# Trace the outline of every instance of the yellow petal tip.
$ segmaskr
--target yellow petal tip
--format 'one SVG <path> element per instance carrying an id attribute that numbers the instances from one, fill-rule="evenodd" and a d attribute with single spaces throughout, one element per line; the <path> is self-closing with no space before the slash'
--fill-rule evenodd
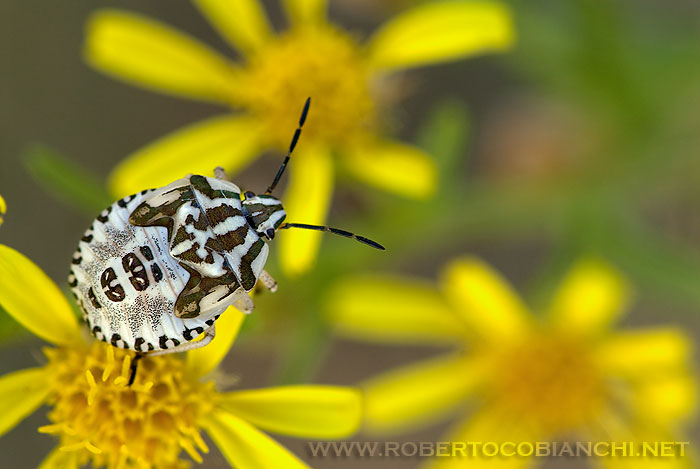
<path id="1" fill-rule="evenodd" d="M 0 224 L 1 226 L 4 220 L 4 218 L 3 217 L 7 210 L 7 206 L 5 201 L 1 194 L 0 196 Z"/>

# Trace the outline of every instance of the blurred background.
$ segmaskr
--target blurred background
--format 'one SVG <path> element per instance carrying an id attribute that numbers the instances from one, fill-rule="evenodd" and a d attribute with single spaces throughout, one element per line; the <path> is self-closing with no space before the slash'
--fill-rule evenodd
<path id="1" fill-rule="evenodd" d="M 286 283 L 273 259 L 269 267 L 280 283 L 278 298 L 262 294 L 241 339 L 224 363 L 224 370 L 240 377 L 242 388 L 299 381 L 349 385 L 396 366 L 436 354 L 434 349 L 372 345 L 333 339 L 314 311 L 326 282 L 352 271 L 398 272 L 435 279 L 442 264 L 460 254 L 476 254 L 502 272 L 536 309 L 543 304 L 569 265 L 582 254 L 598 254 L 622 270 L 637 289 L 636 303 L 621 326 L 678 325 L 700 340 L 700 4 L 695 0 L 509 1 L 516 21 L 517 43 L 512 51 L 408 72 L 411 92 L 393 110 L 395 136 L 434 154 L 442 177 L 432 209 L 410 216 L 405 199 L 341 183 L 336 191 L 329 224 L 357 231 L 382 241 L 390 250 L 383 256 L 362 255 L 346 267 L 342 257 L 347 241 L 325 238 L 315 273 Z M 84 23 L 89 13 L 100 7 L 113 6 L 149 15 L 185 31 L 233 57 L 231 50 L 189 2 L 165 0 L 43 2 L 7 0 L 0 3 L 0 192 L 8 203 L 8 213 L 0 232 L 0 241 L 28 255 L 64 287 L 70 258 L 83 231 L 95 217 L 56 190 L 55 175 L 81 173 L 98 188 L 115 165 L 130 153 L 169 131 L 219 112 L 221 107 L 169 97 L 119 83 L 89 69 L 81 59 Z M 419 2 L 407 0 L 330 0 L 330 18 L 362 38 L 399 10 Z M 0 440 L 3 467 L 35 467 L 54 445 L 50 437 L 38 435 L 35 428 L 46 421 L 42 410 Z M 6 318 L 0 318 L 0 374 L 35 364 L 40 359 L 39 342 Z M 270 152 L 233 178 L 248 187 L 262 188 L 274 173 L 282 155 Z M 418 467 L 418 460 L 361 460 L 366 468 Z M 446 424 L 401 437 L 407 441 L 438 440 Z M 358 460 L 321 459 L 311 462 L 318 468 L 358 468 Z M 265 6 L 276 27 L 285 25 L 278 3 L 267 1 Z M 204 467 L 226 467 L 214 446 Z M 304 442 L 280 438 L 294 452 L 305 455 Z M 397 222 L 382 225 L 375 221 L 395 212 Z M 441 240 L 433 245 L 419 242 L 427 235 Z M 700 438 L 697 422 L 690 441 Z M 561 461 L 551 462 L 548 467 L 563 467 Z"/>

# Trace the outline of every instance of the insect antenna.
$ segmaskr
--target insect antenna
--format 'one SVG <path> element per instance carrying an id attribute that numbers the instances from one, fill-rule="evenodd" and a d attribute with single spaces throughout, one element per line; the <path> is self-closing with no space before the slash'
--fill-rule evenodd
<path id="1" fill-rule="evenodd" d="M 282 229 L 297 228 L 327 232 L 348 238 L 356 239 L 358 241 L 371 247 L 381 250 L 385 250 L 385 247 L 378 243 L 368 238 L 343 230 L 326 226 L 295 223 L 285 223 L 280 225 L 278 229 Z"/>
<path id="2" fill-rule="evenodd" d="M 265 192 L 268 195 L 272 193 L 284 172 L 290 159 L 290 157 L 297 143 L 301 133 L 302 128 L 306 120 L 310 105 L 310 96 L 306 101 L 300 117 L 298 126 L 294 134 L 287 153 L 284 160 L 271 184 Z"/>

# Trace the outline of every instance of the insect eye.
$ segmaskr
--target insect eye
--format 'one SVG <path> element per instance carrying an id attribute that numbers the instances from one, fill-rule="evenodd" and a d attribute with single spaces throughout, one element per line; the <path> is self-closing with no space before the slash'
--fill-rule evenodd
<path id="1" fill-rule="evenodd" d="M 255 193 L 254 193 L 251 191 L 246 191 L 244 194 L 245 198 L 248 199 L 255 197 Z"/>
<path id="2" fill-rule="evenodd" d="M 275 230 L 271 228 L 266 230 L 265 235 L 266 235 L 268 239 L 272 240 L 274 238 L 275 234 Z"/>

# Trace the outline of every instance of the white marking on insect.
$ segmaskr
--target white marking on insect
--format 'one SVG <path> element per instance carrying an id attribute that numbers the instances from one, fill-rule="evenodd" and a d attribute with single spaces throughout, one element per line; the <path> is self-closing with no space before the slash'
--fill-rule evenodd
<path id="1" fill-rule="evenodd" d="M 258 198 L 257 203 L 268 206 L 280 206 L 282 205 L 278 199 L 272 198 Z"/>
<path id="2" fill-rule="evenodd" d="M 269 224 L 274 227 L 274 226 L 278 226 L 283 220 L 284 216 L 280 213 L 277 212 L 272 214 L 269 218 Z"/>
<path id="3" fill-rule="evenodd" d="M 229 218 L 223 222 L 218 224 L 212 228 L 212 232 L 217 235 L 224 235 L 241 227 L 247 224 L 245 218 L 241 217 L 234 218 Z"/>

